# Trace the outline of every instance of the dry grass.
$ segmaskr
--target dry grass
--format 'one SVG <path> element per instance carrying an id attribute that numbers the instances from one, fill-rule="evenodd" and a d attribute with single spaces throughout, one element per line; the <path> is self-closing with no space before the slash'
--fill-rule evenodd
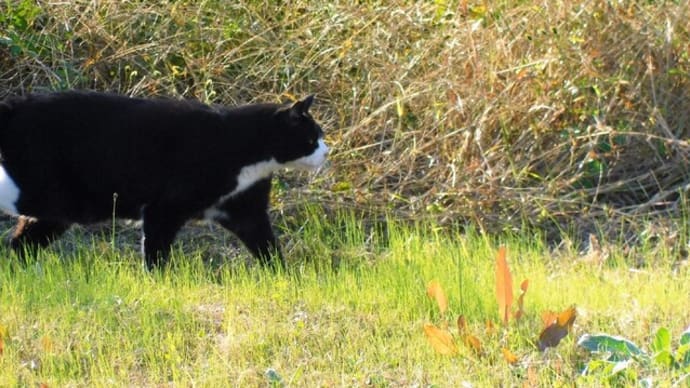
<path id="1" fill-rule="evenodd" d="M 294 2 L 287 6 L 264 2 L 201 1 L 153 2 L 85 1 L 63 2 L 6 1 L 0 4 L 0 95 L 52 89 L 90 88 L 143 96 L 160 95 L 200 98 L 205 101 L 230 104 L 261 100 L 284 100 L 307 93 L 318 93 L 318 111 L 335 149 L 330 169 L 299 193 L 298 201 L 315 198 L 328 206 L 394 211 L 402 216 L 433 217 L 445 222 L 470 223 L 491 231 L 537 226 L 549 233 L 568 228 L 588 232 L 598 225 L 606 232 L 617 232 L 652 216 L 680 215 L 690 180 L 688 174 L 690 82 L 688 7 L 686 2 L 601 1 L 393 2 Z"/>

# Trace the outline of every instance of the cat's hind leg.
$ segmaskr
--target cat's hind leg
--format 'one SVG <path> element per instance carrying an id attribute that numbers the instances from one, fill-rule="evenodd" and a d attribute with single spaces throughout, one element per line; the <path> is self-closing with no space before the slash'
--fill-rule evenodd
<path id="1" fill-rule="evenodd" d="M 177 215 L 174 208 L 170 208 L 155 206 L 146 206 L 143 211 L 143 236 L 142 240 L 146 266 L 148 270 L 152 270 L 157 267 L 163 266 L 167 264 L 172 244 L 178 232 L 185 223 L 186 218 Z"/>
<path id="2" fill-rule="evenodd" d="M 27 253 L 35 254 L 37 249 L 45 247 L 58 238 L 70 227 L 70 223 L 40 219 L 36 219 L 24 216 L 20 216 L 10 239 L 10 246 L 20 257 L 24 258 Z"/>

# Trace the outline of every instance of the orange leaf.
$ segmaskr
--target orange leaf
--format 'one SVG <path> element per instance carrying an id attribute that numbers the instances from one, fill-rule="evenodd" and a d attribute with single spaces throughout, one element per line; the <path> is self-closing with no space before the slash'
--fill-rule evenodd
<path id="1" fill-rule="evenodd" d="M 457 348 L 454 342 L 451 334 L 447 330 L 443 330 L 439 328 L 432 324 L 424 324 L 424 331 L 428 341 L 437 352 L 444 355 L 453 355 L 457 353 Z"/>
<path id="2" fill-rule="evenodd" d="M 524 296 L 526 293 L 528 286 L 528 280 L 526 279 L 521 283 L 520 290 L 521 288 L 521 293 L 518 299 L 518 309 L 515 313 L 514 316 L 516 320 L 519 320 L 524 314 Z"/>
<path id="3" fill-rule="evenodd" d="M 512 283 L 512 279 L 506 258 L 506 250 L 505 246 L 500 246 L 496 259 L 496 291 L 499 308 L 499 315 L 504 324 L 508 323 L 510 316 L 511 307 L 513 302 Z"/>
<path id="4" fill-rule="evenodd" d="M 441 314 L 443 314 L 447 311 L 448 305 L 448 300 L 444 291 L 439 282 L 434 280 L 429 283 L 427 287 L 427 295 L 431 298 L 435 300 L 440 310 Z"/>
<path id="5" fill-rule="evenodd" d="M 515 320 L 520 320 L 524 314 L 524 311 L 521 309 L 520 309 L 513 314 Z"/>
<path id="6" fill-rule="evenodd" d="M 467 327 L 466 321 L 463 315 L 459 315 L 457 322 L 458 329 L 464 344 L 472 349 L 477 353 L 481 353 L 481 349 L 482 349 L 480 340 L 475 336 L 469 333 Z"/>
<path id="7" fill-rule="evenodd" d="M 558 326 L 567 326 L 569 330 L 572 328 L 577 313 L 575 307 L 572 307 L 558 314 L 557 321 Z"/>
<path id="8" fill-rule="evenodd" d="M 577 314 L 575 307 L 572 307 L 558 314 L 553 317 L 554 313 L 549 313 L 552 317 L 550 324 L 542 331 L 539 337 L 538 344 L 540 351 L 544 351 L 548 347 L 556 347 L 564 337 L 568 334 L 572 327 Z"/>
<path id="9" fill-rule="evenodd" d="M 502 348 L 502 352 L 505 360 L 510 364 L 514 364 L 518 362 L 518 357 L 511 352 L 511 351 L 506 348 Z"/>
<path id="10" fill-rule="evenodd" d="M 551 325 L 557 319 L 558 315 L 558 314 L 554 312 L 549 310 L 550 311 L 544 311 L 541 316 L 543 324 L 545 328 Z"/>
<path id="11" fill-rule="evenodd" d="M 465 334 L 463 337 L 463 341 L 465 345 L 472 349 L 475 353 L 480 354 L 482 349 L 480 340 L 475 336 L 471 334 Z"/>

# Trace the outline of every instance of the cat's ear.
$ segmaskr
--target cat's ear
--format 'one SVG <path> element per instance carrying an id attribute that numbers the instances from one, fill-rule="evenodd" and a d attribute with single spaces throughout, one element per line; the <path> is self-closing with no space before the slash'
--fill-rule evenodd
<path id="1" fill-rule="evenodd" d="M 298 101 L 293 104 L 290 108 L 291 115 L 297 117 L 302 116 L 307 113 L 309 109 L 313 103 L 314 99 L 314 95 L 312 94 L 303 99 Z"/>

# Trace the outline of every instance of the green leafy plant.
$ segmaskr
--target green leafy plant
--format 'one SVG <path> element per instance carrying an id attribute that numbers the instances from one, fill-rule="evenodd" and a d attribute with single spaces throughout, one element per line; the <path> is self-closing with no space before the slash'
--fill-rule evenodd
<path id="1" fill-rule="evenodd" d="M 609 376 L 613 376 L 637 365 L 646 367 L 655 366 L 674 369 L 680 369 L 686 372 L 690 371 L 690 326 L 682 334 L 674 354 L 670 330 L 665 327 L 661 327 L 656 332 L 649 346 L 649 352 L 645 351 L 633 342 L 623 337 L 609 334 L 583 334 L 578 341 L 578 346 L 593 354 L 596 358 L 588 362 L 583 374 L 587 374 L 597 371 Z"/>

